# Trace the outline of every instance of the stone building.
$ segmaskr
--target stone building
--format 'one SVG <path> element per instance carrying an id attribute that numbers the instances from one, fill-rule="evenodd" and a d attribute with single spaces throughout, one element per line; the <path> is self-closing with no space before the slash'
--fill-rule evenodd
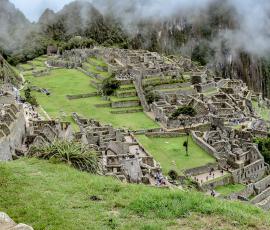
<path id="1" fill-rule="evenodd" d="M 80 127 L 81 132 L 75 135 L 86 144 L 95 148 L 101 154 L 104 175 L 115 176 L 121 180 L 136 183 L 145 183 L 154 185 L 155 181 L 154 177 L 157 171 L 161 170 L 159 164 L 155 161 L 151 155 L 147 153 L 143 147 L 137 142 L 135 137 L 130 133 L 128 133 L 123 130 L 115 129 L 109 125 L 104 125 L 97 121 L 90 119 L 85 119 L 80 117 L 76 114 L 72 114 L 74 119 Z"/>

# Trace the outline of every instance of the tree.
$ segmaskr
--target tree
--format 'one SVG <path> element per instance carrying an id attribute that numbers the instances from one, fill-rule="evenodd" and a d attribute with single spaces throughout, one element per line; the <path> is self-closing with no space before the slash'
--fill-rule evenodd
<path id="1" fill-rule="evenodd" d="M 170 170 L 168 173 L 169 177 L 174 181 L 178 179 L 178 173 L 174 170 Z"/>
<path id="2" fill-rule="evenodd" d="M 25 101 L 34 106 L 38 106 L 38 103 L 36 99 L 31 93 L 31 90 L 28 86 L 28 88 L 24 90 L 25 97 Z"/>
<path id="3" fill-rule="evenodd" d="M 113 74 L 111 77 L 107 78 L 104 80 L 103 80 L 102 84 L 102 88 L 101 88 L 103 95 L 110 96 L 119 88 L 120 88 L 120 82 L 114 78 Z"/>
<path id="4" fill-rule="evenodd" d="M 149 92 L 147 93 L 146 94 L 146 99 L 148 104 L 154 103 L 153 102 L 158 100 L 160 97 L 159 95 L 153 92 Z"/>
<path id="5" fill-rule="evenodd" d="M 175 119 L 180 115 L 184 115 L 193 117 L 197 115 L 197 113 L 193 107 L 189 106 L 183 106 L 181 107 L 180 107 L 175 111 L 172 113 L 171 118 Z"/>
<path id="6" fill-rule="evenodd" d="M 262 154 L 264 158 L 266 163 L 270 164 L 270 137 L 266 138 L 257 138 L 253 141 L 257 144 L 258 144 L 258 148 L 261 153 Z"/>
<path id="7" fill-rule="evenodd" d="M 195 61 L 204 66 L 209 62 L 210 58 L 214 55 L 214 51 L 213 50 L 208 43 L 209 42 L 204 41 L 202 42 L 201 42 L 196 46 L 191 55 L 192 62 L 193 61 Z"/>

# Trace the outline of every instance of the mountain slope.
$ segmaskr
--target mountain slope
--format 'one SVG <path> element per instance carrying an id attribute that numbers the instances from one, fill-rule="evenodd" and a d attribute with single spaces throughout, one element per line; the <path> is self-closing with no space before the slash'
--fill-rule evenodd
<path id="1" fill-rule="evenodd" d="M 22 80 L 17 71 L 0 55 L 0 85 L 4 83 L 8 83 L 8 82 L 13 84 L 13 85 L 18 87 L 22 82 Z"/>
<path id="2" fill-rule="evenodd" d="M 141 185 L 123 184 L 111 178 L 82 173 L 65 165 L 54 164 L 34 159 L 21 159 L 21 160 L 5 163 L 0 163 L 0 183 L 1 187 L 0 200 L 0 210 L 9 214 L 15 221 L 27 223 L 37 229 L 71 229 L 186 229 L 256 229 L 265 230 L 270 228 L 270 216 L 257 208 L 239 203 L 219 200 L 207 197 L 202 194 L 193 192 L 183 192 L 176 190 L 159 189 Z"/>
<path id="3" fill-rule="evenodd" d="M 0 31 L 0 46 L 4 46 L 7 49 L 14 49 L 19 46 L 17 45 L 24 41 L 26 35 L 31 27 L 31 24 L 26 18 L 20 10 L 16 9 L 14 5 L 7 0 L 0 0 L 0 20 L 1 24 Z"/>

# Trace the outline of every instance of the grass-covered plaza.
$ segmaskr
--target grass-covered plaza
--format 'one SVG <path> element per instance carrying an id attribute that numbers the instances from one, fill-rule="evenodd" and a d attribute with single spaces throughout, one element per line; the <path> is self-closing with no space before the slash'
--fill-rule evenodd
<path id="1" fill-rule="evenodd" d="M 189 154 L 187 157 L 185 148 L 183 144 L 188 138 L 184 136 L 182 137 L 170 138 L 151 138 L 143 135 L 136 136 L 138 140 L 151 155 L 160 163 L 163 170 L 166 175 L 170 170 L 176 170 L 180 175 L 183 170 L 201 166 L 205 165 L 209 163 L 214 163 L 215 159 L 202 149 L 196 144 L 194 142 L 190 136 L 189 139 Z"/>

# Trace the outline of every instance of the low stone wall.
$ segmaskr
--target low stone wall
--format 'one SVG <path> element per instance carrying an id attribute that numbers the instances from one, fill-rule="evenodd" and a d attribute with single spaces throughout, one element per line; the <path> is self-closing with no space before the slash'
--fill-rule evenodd
<path id="1" fill-rule="evenodd" d="M 233 180 L 230 174 L 229 174 L 227 175 L 226 175 L 220 178 L 215 179 L 217 180 L 210 181 L 206 183 L 204 183 L 201 187 L 203 191 L 207 191 L 215 188 L 219 186 L 223 186 L 233 183 Z"/>
<path id="2" fill-rule="evenodd" d="M 247 187 L 241 191 L 234 193 L 233 193 L 226 197 L 228 199 L 235 200 L 239 198 L 237 197 L 244 197 L 248 199 L 248 197 L 249 197 L 254 194 L 253 184 L 249 184 L 248 186 L 247 184 Z"/>
<path id="3" fill-rule="evenodd" d="M 132 113 L 143 112 L 143 109 L 137 108 L 139 109 L 130 109 L 122 110 L 114 111 L 110 111 L 110 113 L 115 114 L 123 114 Z"/>
<path id="4" fill-rule="evenodd" d="M 120 98 L 133 97 L 137 96 L 137 92 L 135 91 L 122 91 L 124 92 L 119 91 L 117 94 L 118 97 Z"/>
<path id="5" fill-rule="evenodd" d="M 77 63 L 68 61 L 60 60 L 48 60 L 47 62 L 48 66 L 57 67 L 65 68 L 69 68 L 69 69 L 81 67 L 81 63 Z"/>
<path id="6" fill-rule="evenodd" d="M 267 176 L 261 180 L 257 182 L 254 184 L 254 188 L 255 188 L 257 193 L 260 193 L 269 187 L 270 187 L 270 175 Z"/>
<path id="7" fill-rule="evenodd" d="M 253 198 L 250 202 L 253 204 L 259 203 L 260 202 L 270 196 L 270 187 L 268 188 L 258 195 Z"/>
<path id="8" fill-rule="evenodd" d="M 155 138 L 170 138 L 179 137 L 186 136 L 186 133 L 174 132 L 151 132 L 144 134 L 148 137 Z"/>
<path id="9" fill-rule="evenodd" d="M 84 69 L 80 67 L 77 67 L 77 71 L 78 70 L 86 75 L 90 77 L 95 78 L 102 81 L 102 80 L 106 79 L 105 78 L 98 74 L 97 74 L 87 71 Z"/>
<path id="10" fill-rule="evenodd" d="M 98 95 L 98 93 L 97 92 L 93 92 L 93 93 L 84 94 L 72 95 L 67 95 L 66 97 L 70 100 L 79 99 L 93 97 Z"/>
<path id="11" fill-rule="evenodd" d="M 219 160 L 219 157 L 217 152 L 213 147 L 209 145 L 201 138 L 197 136 L 195 131 L 192 131 L 191 134 L 193 141 L 208 153 L 216 159 Z"/>
<path id="12" fill-rule="evenodd" d="M 200 175 L 205 173 L 209 173 L 212 168 L 214 168 L 214 170 L 217 170 L 218 168 L 218 164 L 216 163 L 209 163 L 209 164 L 202 166 L 190 169 L 185 170 L 184 173 L 185 174 L 188 176 L 195 176 Z"/>
<path id="13" fill-rule="evenodd" d="M 95 107 L 98 108 L 104 108 L 111 107 L 111 103 L 105 103 L 103 104 L 95 104 Z"/>
<path id="14" fill-rule="evenodd" d="M 51 72 L 49 68 L 42 70 L 36 70 L 32 71 L 33 76 L 35 77 L 39 77 L 48 76 Z"/>
<path id="15" fill-rule="evenodd" d="M 147 134 L 154 132 L 152 133 L 157 132 L 162 132 L 162 129 L 160 128 L 156 128 L 154 129 L 150 129 L 140 130 L 136 130 L 132 132 L 136 135 L 143 135 L 147 133 L 149 133 Z"/>
<path id="16" fill-rule="evenodd" d="M 111 105 L 112 108 L 118 108 L 133 107 L 140 106 L 140 101 L 138 100 L 131 100 L 127 101 L 124 101 L 112 102 Z"/>

